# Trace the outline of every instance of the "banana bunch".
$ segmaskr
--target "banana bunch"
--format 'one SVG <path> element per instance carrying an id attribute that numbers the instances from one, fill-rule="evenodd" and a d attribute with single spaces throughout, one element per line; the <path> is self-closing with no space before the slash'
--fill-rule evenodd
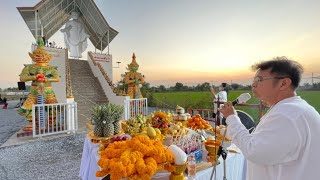
<path id="1" fill-rule="evenodd" d="M 147 120 L 145 116 L 139 114 L 134 117 L 132 117 L 127 121 L 126 125 L 125 132 L 132 135 L 135 135 L 141 132 L 147 128 L 148 127 L 147 122 Z"/>

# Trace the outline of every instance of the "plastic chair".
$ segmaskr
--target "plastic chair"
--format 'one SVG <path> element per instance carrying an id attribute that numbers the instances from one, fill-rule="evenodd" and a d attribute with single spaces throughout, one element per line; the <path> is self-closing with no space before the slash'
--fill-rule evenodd
<path id="1" fill-rule="evenodd" d="M 250 133 L 253 131 L 256 126 L 256 125 L 253 119 L 250 115 L 245 112 L 240 110 L 236 110 L 238 114 L 238 116 L 240 119 L 242 123 L 246 128 L 247 129 L 248 129 Z"/>

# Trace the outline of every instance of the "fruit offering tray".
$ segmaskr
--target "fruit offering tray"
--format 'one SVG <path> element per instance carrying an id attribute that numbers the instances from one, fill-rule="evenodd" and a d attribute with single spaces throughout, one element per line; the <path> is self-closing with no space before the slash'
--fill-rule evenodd
<path id="1" fill-rule="evenodd" d="M 112 136 L 108 137 L 99 137 L 95 136 L 93 131 L 90 131 L 87 135 L 87 136 L 90 140 L 91 142 L 96 144 L 97 143 L 104 143 L 102 144 L 109 143 L 111 141 L 114 136 Z M 123 132 L 118 133 L 120 134 L 114 135 L 116 136 L 120 136 L 124 134 Z"/>

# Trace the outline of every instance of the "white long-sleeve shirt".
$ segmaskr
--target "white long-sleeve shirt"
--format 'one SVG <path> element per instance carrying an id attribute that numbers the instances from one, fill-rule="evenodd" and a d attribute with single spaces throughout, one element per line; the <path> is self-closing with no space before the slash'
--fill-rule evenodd
<path id="1" fill-rule="evenodd" d="M 242 124 L 238 116 L 234 115 L 230 115 L 226 120 L 228 127 L 228 134 L 243 153 L 247 160 L 247 180 L 311 180 L 320 179 L 320 115 L 316 110 L 305 101 L 298 96 L 285 99 L 279 102 L 270 109 L 269 112 L 262 117 L 255 131 L 251 135 Z"/>
<path id="2" fill-rule="evenodd" d="M 217 93 L 214 97 L 215 97 L 214 101 L 218 101 L 219 99 L 219 102 L 227 102 L 227 92 L 225 91 L 221 91 Z M 219 108 L 216 102 L 214 104 L 214 113 L 217 113 L 217 109 Z"/>

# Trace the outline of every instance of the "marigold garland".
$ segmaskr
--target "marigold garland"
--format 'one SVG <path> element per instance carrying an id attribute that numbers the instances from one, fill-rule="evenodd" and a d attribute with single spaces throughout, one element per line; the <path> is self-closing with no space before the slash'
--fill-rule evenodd
<path id="1" fill-rule="evenodd" d="M 136 136 L 130 140 L 111 143 L 105 150 L 101 152 L 101 157 L 98 163 L 102 170 L 96 172 L 96 177 L 103 177 L 110 173 L 112 180 L 118 180 L 122 178 L 137 179 L 150 179 L 156 171 L 158 164 L 165 163 L 170 163 L 170 164 L 174 162 L 173 156 L 170 151 L 164 148 L 161 142 L 162 141 L 152 140 L 144 136 Z"/>

